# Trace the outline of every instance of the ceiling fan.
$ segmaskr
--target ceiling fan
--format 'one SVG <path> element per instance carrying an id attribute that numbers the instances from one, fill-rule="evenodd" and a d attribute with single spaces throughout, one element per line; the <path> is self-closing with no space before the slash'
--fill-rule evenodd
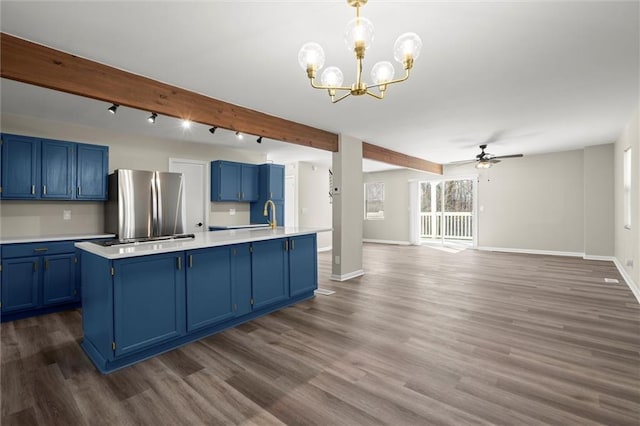
<path id="1" fill-rule="evenodd" d="M 492 154 L 485 151 L 487 144 L 483 144 L 478 147 L 482 150 L 474 159 L 470 160 L 465 160 L 448 163 L 450 165 L 471 163 L 476 161 L 476 168 L 490 168 L 494 164 L 501 162 L 501 159 L 512 158 L 516 158 L 523 157 L 523 154 L 514 154 L 510 155 L 496 156 Z"/>

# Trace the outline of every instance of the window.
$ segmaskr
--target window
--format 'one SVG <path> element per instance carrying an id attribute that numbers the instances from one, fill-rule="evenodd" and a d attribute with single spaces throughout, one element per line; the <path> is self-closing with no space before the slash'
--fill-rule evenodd
<path id="1" fill-rule="evenodd" d="M 631 146 L 624 151 L 623 164 L 623 169 L 624 201 L 624 227 L 627 229 L 631 229 L 631 162 L 632 155 L 631 152 Z"/>
<path id="2" fill-rule="evenodd" d="M 365 183 L 365 220 L 369 220 L 384 219 L 384 183 Z"/>

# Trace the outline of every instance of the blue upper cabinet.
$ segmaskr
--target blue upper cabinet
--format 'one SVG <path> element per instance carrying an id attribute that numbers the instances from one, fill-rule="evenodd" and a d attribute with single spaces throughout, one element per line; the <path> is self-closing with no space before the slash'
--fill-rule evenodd
<path id="1" fill-rule="evenodd" d="M 108 155 L 108 147 L 36 138 L 25 136 L 2 134 L 2 145 L 1 198 L 9 199 L 107 200 Z"/>
<path id="2" fill-rule="evenodd" d="M 276 202 L 279 201 L 283 202 L 285 195 L 285 169 L 284 165 L 272 164 L 264 164 L 260 166 L 260 197 L 266 199 L 270 199 Z"/>
<path id="3" fill-rule="evenodd" d="M 77 144 L 77 182 L 75 194 L 75 198 L 81 200 L 107 200 L 108 161 L 108 147 L 95 145 L 83 144 Z"/>
<path id="4" fill-rule="evenodd" d="M 238 201 L 251 202 L 258 199 L 258 171 L 257 166 L 253 165 L 227 161 L 218 160 L 211 162 L 211 201 Z"/>
<path id="5" fill-rule="evenodd" d="M 42 178 L 40 191 L 41 198 L 52 199 L 69 199 L 73 197 L 75 162 L 75 144 L 70 142 L 47 140 L 43 140 L 41 144 L 41 168 Z"/>
<path id="6" fill-rule="evenodd" d="M 2 190 L 0 194 L 4 199 L 35 199 L 40 197 L 40 155 L 41 143 L 39 139 L 25 136 L 2 134 L 2 161 L 1 186 Z"/>

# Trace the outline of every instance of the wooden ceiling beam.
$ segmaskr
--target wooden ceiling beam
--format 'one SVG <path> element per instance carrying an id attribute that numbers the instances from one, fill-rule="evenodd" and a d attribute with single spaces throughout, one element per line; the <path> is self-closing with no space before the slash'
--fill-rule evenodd
<path id="1" fill-rule="evenodd" d="M 47 88 L 124 106 L 199 123 L 300 145 L 334 152 L 338 151 L 338 135 L 333 133 L 235 105 L 86 59 L 41 45 L 0 32 L 0 75 L 5 78 Z"/>
<path id="2" fill-rule="evenodd" d="M 433 162 L 393 151 L 382 147 L 365 142 L 363 142 L 363 158 L 403 167 L 441 175 L 443 174 L 443 165 L 438 163 Z"/>

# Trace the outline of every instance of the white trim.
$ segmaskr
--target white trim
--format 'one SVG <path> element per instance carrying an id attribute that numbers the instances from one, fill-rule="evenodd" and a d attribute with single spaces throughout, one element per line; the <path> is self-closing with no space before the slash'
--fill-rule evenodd
<path id="1" fill-rule="evenodd" d="M 371 239 L 362 239 L 363 243 L 374 243 L 381 244 L 402 245 L 410 245 L 412 244 L 408 241 L 399 241 L 391 240 Z"/>
<path id="2" fill-rule="evenodd" d="M 585 253 L 575 252 L 554 251 L 544 250 L 525 249 L 511 248 L 489 247 L 478 247 L 477 250 L 488 251 L 504 252 L 515 253 L 530 254 L 545 255 L 560 256 L 579 257 L 583 257 Z"/>
<path id="3" fill-rule="evenodd" d="M 332 250 L 332 246 L 327 246 L 325 247 L 318 247 L 317 252 L 325 252 L 330 251 Z"/>
<path id="4" fill-rule="evenodd" d="M 611 256 L 587 255 L 586 253 L 583 257 L 583 259 L 588 260 L 604 261 L 608 261 L 615 262 L 615 257 Z"/>
<path id="5" fill-rule="evenodd" d="M 365 275 L 364 274 L 364 270 L 360 270 L 354 271 L 346 274 L 340 275 L 331 274 L 330 278 L 333 281 L 338 281 L 342 282 L 351 279 Z"/>
<path id="6" fill-rule="evenodd" d="M 640 287 L 633 281 L 631 277 L 623 267 L 621 262 L 615 257 L 613 261 L 619 272 L 625 281 L 627 285 L 634 295 L 637 301 L 640 303 Z"/>

